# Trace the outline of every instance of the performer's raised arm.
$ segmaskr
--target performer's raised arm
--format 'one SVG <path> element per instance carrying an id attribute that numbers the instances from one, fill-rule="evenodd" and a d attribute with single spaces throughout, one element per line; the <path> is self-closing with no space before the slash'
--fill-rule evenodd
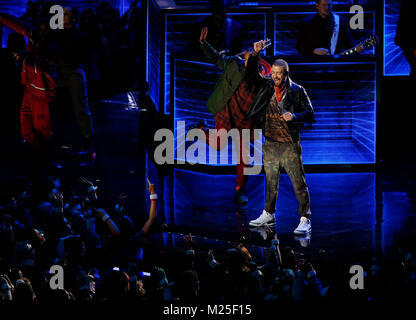
<path id="1" fill-rule="evenodd" d="M 219 52 L 215 49 L 206 41 L 208 33 L 208 29 L 209 28 L 205 27 L 201 29 L 201 33 L 199 41 L 200 43 L 201 48 L 207 58 L 211 63 L 216 65 L 219 69 L 224 70 L 227 64 L 231 62 L 232 61 L 232 57 L 226 55 Z"/>
<path id="2" fill-rule="evenodd" d="M 263 79 L 260 75 L 262 68 L 260 56 L 260 52 L 264 49 L 267 41 L 265 40 L 260 40 L 262 41 L 255 42 L 253 45 L 253 49 L 252 53 L 248 52 L 249 53 L 245 55 L 246 65 L 247 75 L 251 78 L 250 82 L 263 80 Z"/>

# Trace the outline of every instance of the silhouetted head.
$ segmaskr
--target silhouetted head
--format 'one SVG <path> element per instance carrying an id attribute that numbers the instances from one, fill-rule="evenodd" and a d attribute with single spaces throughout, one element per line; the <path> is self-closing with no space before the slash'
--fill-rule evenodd
<path id="1" fill-rule="evenodd" d="M 331 11 L 331 0 L 316 0 L 316 8 L 318 12 L 318 13 L 321 17 L 326 19 L 329 15 Z"/>
<path id="2" fill-rule="evenodd" d="M 98 20 L 95 12 L 94 9 L 90 8 L 85 8 L 80 15 L 79 20 L 79 27 L 81 31 L 86 32 L 97 32 L 99 27 L 98 26 Z"/>
<path id="3" fill-rule="evenodd" d="M 7 41 L 7 49 L 11 52 L 20 52 L 24 50 L 26 45 L 25 42 L 24 36 L 20 34 L 13 32 L 14 33 L 10 33 L 10 34 Z"/>
<path id="4" fill-rule="evenodd" d="M 25 12 L 22 17 L 23 20 L 26 21 L 30 21 L 28 22 L 33 23 L 37 20 L 39 12 L 42 3 L 40 0 L 34 1 L 36 0 L 28 0 L 26 4 L 26 8 Z"/>
<path id="5" fill-rule="evenodd" d="M 129 288 L 129 278 L 127 274 L 114 268 L 109 274 L 105 281 L 105 286 L 107 291 L 107 295 L 108 299 L 113 300 L 121 300 L 126 299 Z"/>
<path id="6" fill-rule="evenodd" d="M 96 14 L 99 22 L 100 23 L 105 25 L 111 23 L 112 20 L 114 15 L 114 9 L 109 1 L 103 1 L 97 6 L 96 10 Z"/>
<path id="7" fill-rule="evenodd" d="M 51 33 L 51 29 L 49 25 L 49 20 L 44 19 L 40 21 L 39 20 L 37 31 L 38 35 L 38 39 L 41 44 L 46 44 L 50 39 Z"/>
<path id="8" fill-rule="evenodd" d="M 25 278 L 17 280 L 14 293 L 16 302 L 21 303 L 29 303 L 34 301 L 36 297 L 32 287 L 31 283 L 28 278 Z"/>
<path id="9" fill-rule="evenodd" d="M 70 29 L 74 27 L 75 26 L 78 19 L 78 10 L 75 8 L 68 7 L 64 8 L 64 28 L 66 29 Z"/>
<path id="10" fill-rule="evenodd" d="M 209 3 L 209 7 L 212 14 L 224 14 L 226 13 L 229 6 L 229 1 L 227 0 L 210 0 Z"/>
<path id="11" fill-rule="evenodd" d="M 284 247 L 281 251 L 282 266 L 284 269 L 288 269 L 295 270 L 296 266 L 296 257 L 295 253 L 291 247 Z"/>

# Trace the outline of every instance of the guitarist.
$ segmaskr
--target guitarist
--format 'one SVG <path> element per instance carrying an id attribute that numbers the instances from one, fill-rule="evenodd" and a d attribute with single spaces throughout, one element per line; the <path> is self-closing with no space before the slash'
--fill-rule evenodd
<path id="1" fill-rule="evenodd" d="M 354 47 L 354 42 L 349 27 L 348 21 L 344 18 L 337 15 L 331 12 L 331 0 L 316 0 L 315 3 L 317 12 L 314 16 L 306 18 L 302 23 L 298 35 L 296 48 L 299 53 L 305 55 L 332 55 L 337 54 L 347 49 Z M 359 46 L 354 50 L 358 53 L 361 53 L 365 49 Z"/>

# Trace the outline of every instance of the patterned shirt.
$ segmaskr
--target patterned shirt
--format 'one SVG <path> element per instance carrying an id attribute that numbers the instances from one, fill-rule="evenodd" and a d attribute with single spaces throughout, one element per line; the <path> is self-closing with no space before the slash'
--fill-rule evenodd
<path id="1" fill-rule="evenodd" d="M 287 124 L 284 119 L 283 121 L 282 114 L 285 112 L 281 109 L 284 101 L 285 97 L 284 95 L 280 103 L 276 100 L 276 93 L 274 93 L 272 98 L 269 104 L 266 109 L 266 115 L 265 130 L 264 134 L 265 138 L 271 140 L 279 142 L 286 143 L 292 142 L 292 138 L 289 132 Z"/>

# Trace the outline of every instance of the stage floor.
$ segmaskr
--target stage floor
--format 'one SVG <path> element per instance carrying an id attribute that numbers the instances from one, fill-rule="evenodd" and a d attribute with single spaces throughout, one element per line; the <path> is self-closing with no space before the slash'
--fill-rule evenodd
<path id="1" fill-rule="evenodd" d="M 290 180 L 286 174 L 281 175 L 279 192 L 276 211 L 276 226 L 272 228 L 250 228 L 247 223 L 262 213 L 265 196 L 265 176 L 261 175 L 251 176 L 245 191 L 250 201 L 246 209 L 240 209 L 233 203 L 235 175 L 214 175 L 175 169 L 173 175 L 165 180 L 164 211 L 167 223 L 177 232 L 194 234 L 206 239 L 213 239 L 228 242 L 241 242 L 267 247 L 276 232 L 283 246 L 290 246 L 299 251 L 309 250 L 316 251 L 323 249 L 332 255 L 341 256 L 356 256 L 380 253 L 389 250 L 399 237 L 415 229 L 413 221 L 415 217 L 408 194 L 392 181 L 385 181 L 386 177 L 374 172 L 346 173 L 311 173 L 306 175 L 311 197 L 312 219 L 312 232 L 310 237 L 294 238 L 293 231 L 299 221 L 297 213 L 297 203 Z"/>

